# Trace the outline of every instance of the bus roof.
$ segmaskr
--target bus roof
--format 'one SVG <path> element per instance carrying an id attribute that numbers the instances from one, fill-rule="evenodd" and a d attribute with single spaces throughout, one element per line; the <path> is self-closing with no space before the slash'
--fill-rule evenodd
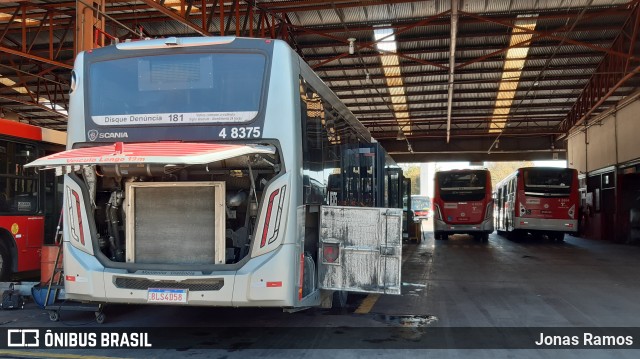
<path id="1" fill-rule="evenodd" d="M 66 144 L 66 133 L 64 132 L 44 128 L 15 121 L 0 118 L 0 135 L 5 135 L 28 140 L 64 145 Z"/>
<path id="2" fill-rule="evenodd" d="M 444 170 L 440 170 L 436 171 L 436 173 L 451 172 L 463 172 L 480 171 L 486 171 L 488 172 L 489 170 L 485 168 L 479 169 L 474 169 L 470 168 L 468 169 L 456 169 Z"/>

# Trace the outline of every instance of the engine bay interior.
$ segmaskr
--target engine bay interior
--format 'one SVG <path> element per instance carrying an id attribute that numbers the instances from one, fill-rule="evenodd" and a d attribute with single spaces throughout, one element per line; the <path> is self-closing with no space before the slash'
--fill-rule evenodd
<path id="1" fill-rule="evenodd" d="M 127 249 L 126 202 L 126 193 L 125 188 L 127 183 L 159 183 L 224 182 L 225 194 L 224 202 L 225 244 L 224 260 L 226 264 L 237 263 L 248 254 L 255 229 L 258 212 L 262 199 L 264 190 L 269 182 L 280 173 L 281 165 L 277 154 L 252 154 L 203 165 L 149 164 L 122 164 L 87 166 L 83 168 L 82 176 L 89 190 L 97 233 L 98 246 L 104 255 L 114 262 L 123 262 L 127 260 Z M 160 206 L 169 206 L 172 204 L 159 201 Z M 185 240 L 179 238 L 173 240 Z"/>

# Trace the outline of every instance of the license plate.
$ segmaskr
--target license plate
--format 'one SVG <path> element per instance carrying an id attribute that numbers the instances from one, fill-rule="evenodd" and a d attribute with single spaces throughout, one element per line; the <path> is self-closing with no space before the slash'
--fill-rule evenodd
<path id="1" fill-rule="evenodd" d="M 187 303 L 187 289 L 174 289 L 152 288 L 148 288 L 148 302 L 161 303 Z"/>

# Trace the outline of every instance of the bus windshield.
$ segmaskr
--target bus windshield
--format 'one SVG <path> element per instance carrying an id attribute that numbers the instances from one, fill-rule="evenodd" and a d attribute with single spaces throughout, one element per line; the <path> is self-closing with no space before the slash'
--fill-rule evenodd
<path id="1" fill-rule="evenodd" d="M 412 196 L 411 199 L 411 204 L 412 210 L 421 210 L 430 209 L 431 207 L 431 201 L 429 197 L 425 196 Z"/>
<path id="2" fill-rule="evenodd" d="M 485 198 L 486 180 L 486 175 L 485 171 L 479 170 L 474 170 L 470 171 L 463 171 L 443 172 L 437 173 L 437 183 L 440 189 L 440 197 L 445 201 L 479 201 Z"/>
<path id="3" fill-rule="evenodd" d="M 526 169 L 524 172 L 524 181 L 525 191 L 529 194 L 535 194 L 537 193 L 543 195 L 551 194 L 562 195 L 568 195 L 570 194 L 573 177 L 573 172 L 571 169 L 555 168 L 546 168 L 544 169 Z"/>
<path id="4" fill-rule="evenodd" d="M 95 95 L 88 99 L 89 115 L 96 124 L 106 126 L 169 124 L 199 124 L 221 122 L 249 122 L 258 114 L 262 94 L 266 63 L 266 56 L 254 53 L 237 54 L 231 53 L 193 53 L 185 54 L 132 57 L 106 61 L 99 61 L 90 65 L 89 76 L 89 93 Z"/>

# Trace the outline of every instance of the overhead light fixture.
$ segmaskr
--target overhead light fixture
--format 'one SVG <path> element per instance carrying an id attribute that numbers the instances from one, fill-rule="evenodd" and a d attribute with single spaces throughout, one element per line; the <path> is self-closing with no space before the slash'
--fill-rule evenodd
<path id="1" fill-rule="evenodd" d="M 355 51 L 355 47 L 354 43 L 356 40 L 356 38 L 352 38 L 354 37 L 346 39 L 349 41 L 349 54 L 353 55 Z"/>
<path id="2" fill-rule="evenodd" d="M 405 138 L 412 134 L 406 94 L 401 70 L 399 57 L 397 54 L 397 45 L 395 37 L 394 30 L 390 28 L 374 28 L 374 40 L 376 43 L 376 47 L 380 52 L 380 61 L 382 65 L 382 74 L 386 83 L 391 99 L 391 109 L 395 118 L 399 131 L 403 132 Z"/>
<path id="3" fill-rule="evenodd" d="M 495 149 L 499 149 L 499 139 L 496 139 L 495 144 Z"/>
<path id="4" fill-rule="evenodd" d="M 506 121 L 501 121 L 502 117 L 509 115 L 510 113 L 525 65 L 530 46 L 530 41 L 537 23 L 537 14 L 530 15 L 519 15 L 514 23 L 516 27 L 512 30 L 509 42 L 509 47 L 505 56 L 502 75 L 498 87 L 498 91 L 489 128 L 489 133 L 501 133 L 506 126 Z"/>

